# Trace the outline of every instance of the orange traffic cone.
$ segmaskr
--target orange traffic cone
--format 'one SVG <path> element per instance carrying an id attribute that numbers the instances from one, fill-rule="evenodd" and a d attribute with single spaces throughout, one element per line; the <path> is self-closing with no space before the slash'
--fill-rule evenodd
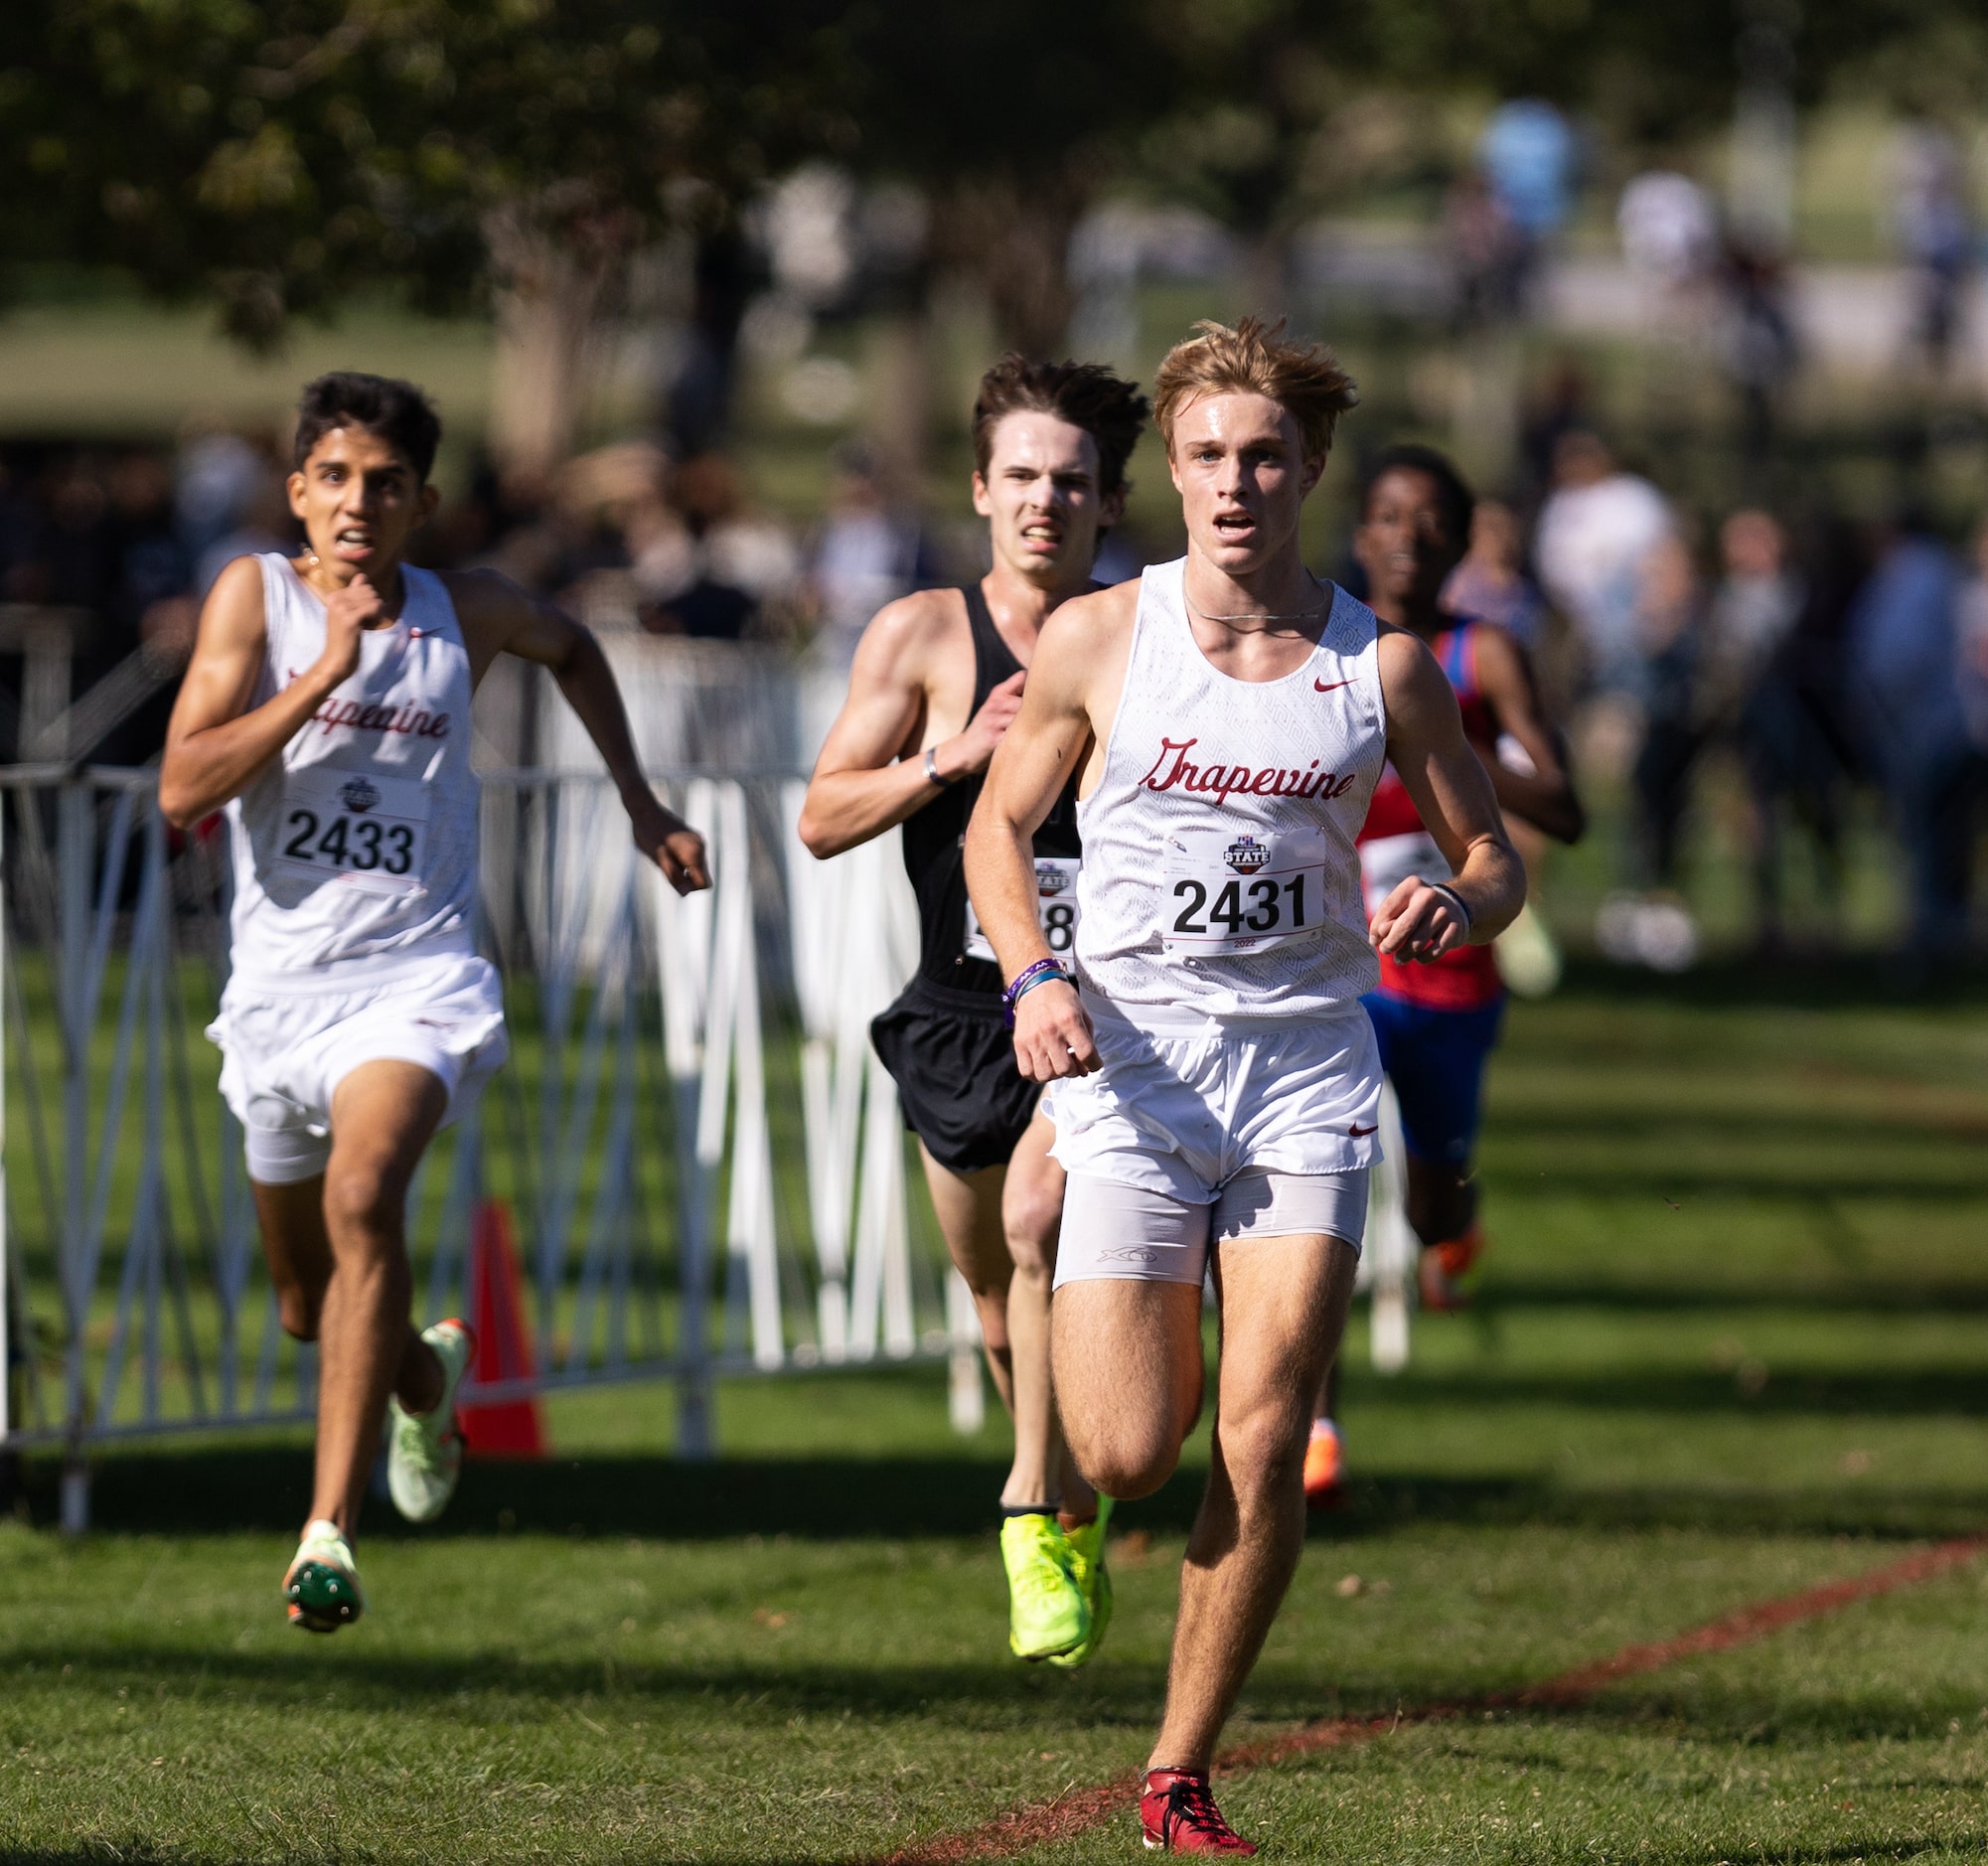
<path id="1" fill-rule="evenodd" d="M 485 1200 L 474 1214 L 469 1259 L 469 1307 L 476 1339 L 471 1385 L 491 1384 L 535 1375 L 535 1361 L 521 1299 L 519 1270 L 507 1206 L 500 1200 Z M 541 1402 L 534 1396 L 459 1407 L 460 1426 L 468 1453 L 476 1457 L 542 1459 L 548 1452 Z"/>

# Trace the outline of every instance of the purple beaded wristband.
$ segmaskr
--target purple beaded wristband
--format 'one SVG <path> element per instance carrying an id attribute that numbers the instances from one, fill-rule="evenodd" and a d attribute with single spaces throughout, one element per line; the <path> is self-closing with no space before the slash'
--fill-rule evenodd
<path id="1" fill-rule="evenodd" d="M 1004 1024 L 1012 1030 L 1015 1018 L 1015 1006 L 1023 995 L 1052 976 L 1067 983 L 1069 977 L 1055 958 L 1043 958 L 1026 966 L 1004 990 L 1002 996 Z"/>

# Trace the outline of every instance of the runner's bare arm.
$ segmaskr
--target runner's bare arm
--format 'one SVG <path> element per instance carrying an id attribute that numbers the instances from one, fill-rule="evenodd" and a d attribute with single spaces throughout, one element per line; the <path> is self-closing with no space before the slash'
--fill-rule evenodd
<path id="1" fill-rule="evenodd" d="M 1506 836 L 1488 773 L 1464 737 L 1455 694 L 1430 651 L 1407 630 L 1384 629 L 1377 653 L 1387 719 L 1387 752 L 1430 834 L 1452 868 L 1452 878 L 1439 886 L 1424 877 L 1409 876 L 1396 886 L 1371 919 L 1370 937 L 1378 952 L 1401 961 L 1428 961 L 1463 943 L 1486 944 L 1516 916 L 1525 901 L 1525 873 Z M 1444 888 L 1464 903 L 1461 915 Z"/>
<path id="2" fill-rule="evenodd" d="M 637 848 L 653 859 L 679 895 L 710 886 L 703 839 L 661 803 L 644 775 L 632 739 L 623 700 L 607 659 L 590 631 L 552 604 L 535 598 L 495 571 L 453 572 L 445 578 L 471 653 L 473 684 L 478 684 L 499 652 L 546 667 L 601 754 L 626 809 Z"/>
<path id="3" fill-rule="evenodd" d="M 909 818 L 939 795 L 940 789 L 925 773 L 922 754 L 929 728 L 930 667 L 951 632 L 953 592 L 921 591 L 885 606 L 866 628 L 852 666 L 848 694 L 817 761 L 797 828 L 806 848 L 823 859 L 863 844 Z M 936 772 L 949 782 L 984 770 L 1019 704 L 1022 677 L 1016 674 L 996 687 L 963 731 L 933 744 Z"/>
<path id="4" fill-rule="evenodd" d="M 327 602 L 326 645 L 318 661 L 259 706 L 249 706 L 261 669 L 267 639 L 261 564 L 254 557 L 239 557 L 224 568 L 203 606 L 196 643 L 169 723 L 159 779 L 160 810 L 174 826 L 186 829 L 242 792 L 275 757 L 359 663 L 361 629 L 382 612 L 381 598 L 363 576 Z"/>
<path id="5" fill-rule="evenodd" d="M 1534 769 L 1525 773 L 1496 760 L 1486 765 L 1501 809 L 1565 844 L 1578 842 L 1586 829 L 1585 813 L 1572 781 L 1562 737 L 1543 712 L 1530 660 L 1523 646 L 1503 629 L 1481 622 L 1474 631 L 1477 684 L 1490 704 L 1501 734 L 1509 734 L 1524 751 Z"/>
<path id="6" fill-rule="evenodd" d="M 1032 839 L 1093 740 L 1091 695 L 1101 638 L 1122 601 L 1108 592 L 1071 601 L 1047 618 L 1039 638 L 1019 713 L 993 759 L 965 841 L 965 873 L 974 907 L 1008 982 L 1035 962 L 1052 957 L 1039 922 Z M 1015 1006 L 1014 1042 L 1019 1072 L 1036 1081 L 1088 1073 L 1100 1066 L 1091 1027 L 1073 985 L 1053 979 L 1030 990 Z"/>

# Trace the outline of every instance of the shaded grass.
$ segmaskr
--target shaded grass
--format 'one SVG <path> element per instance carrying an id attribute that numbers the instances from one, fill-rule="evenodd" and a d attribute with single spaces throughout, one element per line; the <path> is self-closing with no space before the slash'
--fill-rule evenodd
<path id="1" fill-rule="evenodd" d="M 521 1535 L 477 1559 L 453 1541 L 374 1543 L 367 1571 L 379 1605 L 365 1635 L 305 1644 L 264 1612 L 279 1537 L 108 1542 L 15 1567 L 10 1591 L 39 1580 L 33 1630 L 14 1613 L 0 1716 L 0 1822 L 74 1846 L 147 1834 L 166 1857 L 413 1857 L 441 1842 L 465 1856 L 734 1858 L 841 1858 L 1137 1765 L 1163 1674 L 1178 1537 L 1161 1536 L 1122 1572 L 1112 1661 L 1070 1679 L 1002 1663 L 985 1633 L 1001 1612 L 991 1538 L 692 1547 Z M 1509 1688 L 1660 1627 L 1859 1566 L 1871 1551 L 1826 1541 L 1425 1527 L 1368 1539 L 1351 1558 L 1317 1550 L 1260 1667 L 1238 1735 L 1484 1688 Z M 501 1608 L 469 1585 L 478 1566 L 504 1574 Z M 1363 1592 L 1342 1600 L 1337 1585 L 1353 1560 Z"/>
<path id="2" fill-rule="evenodd" d="M 1006 1660 L 992 1508 L 1005 1461 L 1002 1427 L 960 1441 L 945 1426 L 943 1373 L 921 1367 L 721 1386 L 718 1465 L 674 1462 L 667 1391 L 609 1389 L 551 1400 L 555 1461 L 471 1468 L 450 1517 L 427 1532 L 376 1520 L 363 1547 L 370 1618 L 333 1641 L 302 1640 L 282 1626 L 274 1592 L 309 1477 L 297 1434 L 117 1455 L 98 1465 L 95 1535 L 76 1546 L 23 1524 L 0 1527 L 0 1860 L 856 1860 L 1137 1768 L 1150 1739 L 1207 1427 L 1160 1495 L 1125 1509 L 1115 1562 L 1120 1610 L 1103 1656 L 1069 1677 Z M 1312 1721 L 1503 1691 L 1988 1522 L 1988 1277 L 1979 1136 L 1988 1130 L 1988 1017 L 1978 1007 L 1810 1009 L 1600 1000 L 1579 984 L 1558 1002 L 1515 1011 L 1482 1160 L 1494 1249 L 1474 1315 L 1420 1319 L 1409 1372 L 1374 1378 L 1357 1322 L 1346 1352 L 1352 1507 L 1320 1523 L 1230 1736 L 1241 1743 Z M 1259 1771 L 1223 1788 L 1231 1815 L 1291 1860 L 1975 1861 L 1988 1846 L 1988 1574 L 1978 1567 L 1736 1651 L 1619 1684 L 1580 1708 L 1403 1723 L 1379 1741 Z M 1137 1843 L 1125 1818 L 1038 1857 L 1119 1860 Z M 54 1466 L 31 1460 L 25 1501 L 35 1521 L 54 1512 Z"/>

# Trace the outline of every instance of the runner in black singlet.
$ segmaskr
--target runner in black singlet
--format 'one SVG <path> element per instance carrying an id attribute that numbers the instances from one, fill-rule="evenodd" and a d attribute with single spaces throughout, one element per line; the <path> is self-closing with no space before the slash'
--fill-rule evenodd
<path id="1" fill-rule="evenodd" d="M 1002 980 L 995 962 L 968 951 L 971 912 L 963 870 L 964 834 L 983 781 L 977 772 L 936 796 L 901 827 L 904 863 L 920 908 L 921 957 L 918 972 L 901 997 L 872 1025 L 872 1040 L 898 1085 L 907 1124 L 941 1165 L 960 1174 L 1006 1165 L 1029 1125 L 1041 1090 L 1012 1069 L 1010 1040 L 1001 1013 Z M 1069 863 L 1081 857 L 1072 785 L 1033 839 L 1051 945 L 1068 949 L 1075 910 Z M 995 688 L 1023 671 L 995 627 L 981 588 L 963 587 L 976 665 L 971 713 L 978 713 Z"/>
<path id="2" fill-rule="evenodd" d="M 1062 1451 L 1049 1373 L 1049 1306 L 1064 1182 L 1035 1085 L 1017 1076 L 1001 1012 L 1001 975 L 972 919 L 962 868 L 964 835 L 988 765 L 1016 708 L 1042 620 L 1062 602 L 1089 591 L 1098 539 L 1123 511 L 1126 466 L 1147 408 L 1134 388 L 1099 366 L 1031 364 L 1010 354 L 984 378 L 974 412 L 976 510 L 989 520 L 994 567 L 976 586 L 920 592 L 889 605 L 869 624 L 854 660 L 848 697 L 817 763 L 799 828 L 812 853 L 828 857 L 902 825 L 904 860 L 920 905 L 921 961 L 911 986 L 872 1025 L 873 1043 L 897 1082 L 951 1256 L 974 1295 L 993 1375 L 1015 1421 L 1015 1458 L 1002 1492 L 1001 1548 L 1010 1586 L 1010 1648 L 1025 1658 L 1080 1664 L 1101 1639 L 1111 1607 L 1099 1501 Z M 1045 937 L 1067 949 L 1072 928 L 1078 848 L 1073 794 L 1062 799 L 1034 841 Z"/>

